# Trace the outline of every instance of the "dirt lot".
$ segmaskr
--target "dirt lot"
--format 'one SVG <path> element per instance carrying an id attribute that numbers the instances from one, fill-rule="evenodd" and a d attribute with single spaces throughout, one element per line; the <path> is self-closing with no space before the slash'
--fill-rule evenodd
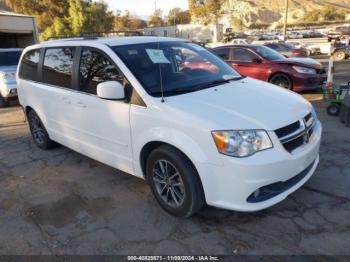
<path id="1" fill-rule="evenodd" d="M 20 108 L 16 106 L 0 110 L 0 254 L 180 254 L 350 254 L 350 129 L 345 128 L 337 119 L 326 115 L 324 106 L 318 93 L 303 94 L 314 103 L 324 128 L 320 164 L 315 174 L 307 184 L 281 203 L 267 210 L 256 213 L 242 213 L 225 211 L 207 207 L 198 215 L 187 220 L 174 218 L 164 213 L 153 198 L 146 182 L 122 173 L 63 147 L 48 151 L 42 151 L 36 148 L 32 141 Z M 343 81 L 350 70 L 350 61 L 339 65 L 337 81 Z"/>

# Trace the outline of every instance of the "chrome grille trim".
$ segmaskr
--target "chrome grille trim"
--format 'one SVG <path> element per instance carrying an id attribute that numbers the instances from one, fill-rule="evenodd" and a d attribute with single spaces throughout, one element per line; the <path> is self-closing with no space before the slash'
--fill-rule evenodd
<path id="1" fill-rule="evenodd" d="M 313 129 L 315 126 L 317 122 L 314 115 L 313 115 L 311 111 L 310 113 L 306 115 L 303 119 L 299 120 L 299 127 L 297 130 L 293 130 L 291 133 L 279 138 L 280 141 L 287 151 L 291 153 L 296 149 L 308 143 L 313 136 Z M 277 131 L 276 129 L 275 132 Z"/>

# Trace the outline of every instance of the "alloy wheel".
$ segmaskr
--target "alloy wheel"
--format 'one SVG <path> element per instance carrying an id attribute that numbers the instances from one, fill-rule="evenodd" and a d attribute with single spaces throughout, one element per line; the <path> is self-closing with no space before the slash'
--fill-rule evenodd
<path id="1" fill-rule="evenodd" d="M 35 115 L 31 117 L 30 121 L 30 125 L 33 137 L 36 142 L 41 145 L 45 143 L 45 137 L 46 135 L 45 130 L 39 118 Z"/>
<path id="2" fill-rule="evenodd" d="M 153 168 L 152 177 L 157 192 L 161 199 L 168 205 L 172 207 L 180 207 L 183 203 L 185 199 L 185 187 L 180 174 L 176 167 L 173 164 L 166 160 L 158 160 L 155 164 Z"/>

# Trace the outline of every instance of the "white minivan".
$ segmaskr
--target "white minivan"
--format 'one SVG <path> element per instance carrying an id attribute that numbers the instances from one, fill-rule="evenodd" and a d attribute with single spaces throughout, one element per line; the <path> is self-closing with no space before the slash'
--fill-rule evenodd
<path id="1" fill-rule="evenodd" d="M 40 149 L 50 149 L 58 143 L 115 168 L 147 180 L 155 197 L 164 210 L 175 216 L 187 217 L 198 211 L 205 204 L 225 209 L 241 211 L 257 211 L 274 205 L 302 186 L 313 174 L 318 164 L 321 135 L 321 125 L 311 104 L 299 95 L 267 83 L 242 76 L 220 59 L 199 45 L 179 39 L 152 37 L 124 37 L 122 38 L 72 39 L 50 41 L 26 48 L 22 56 L 17 77 L 19 99 L 27 118 L 34 141 Z"/>

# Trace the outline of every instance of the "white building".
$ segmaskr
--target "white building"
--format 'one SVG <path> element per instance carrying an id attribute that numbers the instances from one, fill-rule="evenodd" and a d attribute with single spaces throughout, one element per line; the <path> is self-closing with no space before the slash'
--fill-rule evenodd
<path id="1" fill-rule="evenodd" d="M 152 36 L 173 37 L 187 39 L 195 41 L 208 42 L 215 42 L 222 38 L 223 34 L 222 30 L 222 26 L 219 26 L 219 30 L 215 30 L 215 25 L 208 25 L 208 26 L 197 24 L 181 24 L 173 26 L 154 27 L 144 28 L 144 34 Z"/>
<path id="2" fill-rule="evenodd" d="M 35 19 L 34 17 L 0 10 L 0 48 L 12 48 L 16 47 L 23 48 L 27 46 L 38 42 L 38 33 Z"/>

